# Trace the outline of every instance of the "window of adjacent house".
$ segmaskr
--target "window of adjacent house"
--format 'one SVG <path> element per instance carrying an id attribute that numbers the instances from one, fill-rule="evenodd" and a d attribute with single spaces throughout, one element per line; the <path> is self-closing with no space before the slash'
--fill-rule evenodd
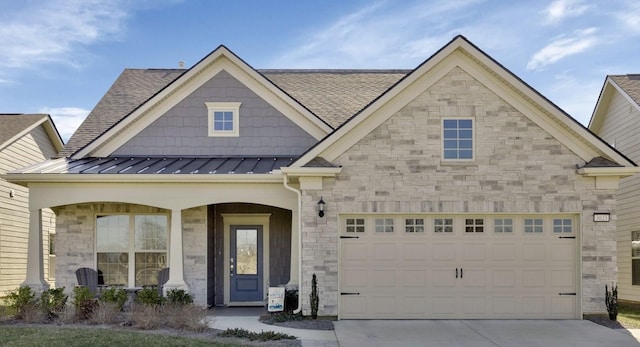
<path id="1" fill-rule="evenodd" d="M 453 232 L 453 219 L 449 218 L 435 218 L 434 221 L 434 232 L 437 233 L 443 233 L 441 232 L 449 233 Z"/>
<path id="2" fill-rule="evenodd" d="M 632 266 L 632 285 L 640 285 L 640 231 L 633 231 L 632 234 L 631 246 Z"/>
<path id="3" fill-rule="evenodd" d="M 524 232 L 527 233 L 542 233 L 543 231 L 543 219 L 524 219 Z"/>
<path id="4" fill-rule="evenodd" d="M 375 222 L 375 231 L 378 232 L 382 232 L 389 233 L 394 231 L 393 220 L 394 219 L 388 218 L 382 218 L 380 219 L 376 219 Z"/>
<path id="5" fill-rule="evenodd" d="M 364 233 L 365 231 L 365 219 L 361 218 L 347 218 L 346 221 L 346 232 L 351 233 Z"/>
<path id="6" fill-rule="evenodd" d="M 473 160 L 473 120 L 469 119 L 443 119 L 443 158 L 449 160 Z"/>
<path id="7" fill-rule="evenodd" d="M 511 233 L 513 230 L 513 220 L 511 219 L 505 219 L 497 218 L 499 219 L 494 219 L 494 231 L 497 233 Z"/>
<path id="8" fill-rule="evenodd" d="M 424 219 L 420 218 L 410 218 L 406 219 L 405 220 L 405 232 L 410 233 L 420 232 L 424 232 Z"/>
<path id="9" fill-rule="evenodd" d="M 484 220 L 482 219 L 465 219 L 465 232 L 469 233 L 478 232 L 484 232 Z"/>
<path id="10" fill-rule="evenodd" d="M 208 112 L 208 135 L 212 137 L 239 137 L 239 110 L 241 103 L 227 102 L 205 102 Z"/>
<path id="11" fill-rule="evenodd" d="M 131 287 L 138 287 L 157 284 L 157 272 L 163 268 L 167 267 L 168 223 L 166 215 L 108 215 L 97 217 L 96 231 L 97 267 L 103 277 L 105 285 L 121 285 Z"/>
<path id="12" fill-rule="evenodd" d="M 553 232 L 556 233 L 570 233 L 573 231 L 572 226 L 572 220 L 570 219 L 553 219 Z"/>

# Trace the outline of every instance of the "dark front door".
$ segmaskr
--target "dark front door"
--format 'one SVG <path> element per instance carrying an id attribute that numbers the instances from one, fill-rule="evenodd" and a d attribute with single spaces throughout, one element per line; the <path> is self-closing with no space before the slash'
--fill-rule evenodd
<path id="1" fill-rule="evenodd" d="M 264 300 L 263 293 L 263 263 L 262 226 L 241 226 L 231 225 L 230 252 L 230 302 L 261 302 Z"/>

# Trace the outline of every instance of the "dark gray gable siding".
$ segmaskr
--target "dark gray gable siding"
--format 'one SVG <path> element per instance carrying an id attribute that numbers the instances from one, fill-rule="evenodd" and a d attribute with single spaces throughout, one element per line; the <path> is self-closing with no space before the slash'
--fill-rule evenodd
<path id="1" fill-rule="evenodd" d="M 300 154 L 317 142 L 314 138 L 232 76 L 227 71 L 222 71 L 118 149 L 113 155 L 124 155 L 135 156 L 144 155 L 155 156 L 159 155 L 176 156 L 229 156 L 244 155 L 249 156 L 282 155 L 295 156 Z M 208 137 L 207 102 L 241 102 L 240 113 L 240 137 Z"/>

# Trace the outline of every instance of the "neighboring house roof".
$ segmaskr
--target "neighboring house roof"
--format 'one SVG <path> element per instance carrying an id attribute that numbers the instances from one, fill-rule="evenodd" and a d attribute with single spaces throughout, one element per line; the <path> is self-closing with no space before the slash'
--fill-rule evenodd
<path id="1" fill-rule="evenodd" d="M 385 121 L 456 66 L 460 67 L 517 109 L 527 117 L 574 152 L 586 162 L 601 156 L 619 165 L 636 167 L 635 163 L 605 142 L 503 66 L 465 38 L 459 35 L 359 112 L 295 161 L 291 167 L 303 167 L 317 157 L 322 157 L 331 162 Z"/>
<path id="2" fill-rule="evenodd" d="M 628 74 L 626 75 L 610 75 L 606 77 L 599 97 L 593 112 L 589 125 L 589 129 L 595 133 L 599 133 L 614 93 L 618 92 L 626 98 L 630 104 L 635 106 L 640 111 L 640 74 Z"/>
<path id="3" fill-rule="evenodd" d="M 65 146 L 50 116 L 46 114 L 0 114 L 0 151 L 38 126 L 43 125 L 52 143 L 58 152 Z"/>

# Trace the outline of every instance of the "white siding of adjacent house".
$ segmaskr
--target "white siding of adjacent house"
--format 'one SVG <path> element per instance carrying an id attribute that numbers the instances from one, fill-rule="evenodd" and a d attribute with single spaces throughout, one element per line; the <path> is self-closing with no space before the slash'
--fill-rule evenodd
<path id="1" fill-rule="evenodd" d="M 25 280 L 29 223 L 28 196 L 28 189 L 0 178 L 0 297 L 5 295 L 7 291 L 14 290 Z M 0 174 L 4 174 L 10 171 L 36 163 L 52 157 L 57 153 L 42 125 L 0 151 Z M 49 233 L 55 231 L 55 214 L 49 209 L 43 209 L 43 239 L 45 275 L 45 280 L 52 282 L 48 277 L 49 271 Z M 13 197 L 10 196 L 13 190 Z"/>
<path id="2" fill-rule="evenodd" d="M 631 237 L 632 231 L 640 230 L 640 175 L 635 175 L 621 180 L 617 197 L 618 202 L 617 215 L 617 241 L 619 298 L 629 300 L 640 301 L 640 285 L 632 286 Z M 606 113 L 605 119 L 598 135 L 627 156 L 636 163 L 640 163 L 640 111 L 624 96 L 617 92 L 613 96 Z"/>

